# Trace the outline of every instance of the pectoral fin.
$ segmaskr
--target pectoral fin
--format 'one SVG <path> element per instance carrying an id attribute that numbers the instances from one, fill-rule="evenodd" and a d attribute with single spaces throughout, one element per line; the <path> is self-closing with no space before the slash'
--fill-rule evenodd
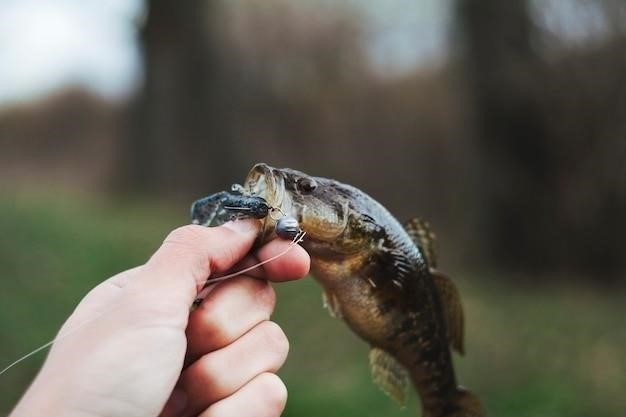
<path id="1" fill-rule="evenodd" d="M 440 272 L 435 270 L 431 270 L 431 274 L 438 290 L 442 304 L 447 327 L 448 337 L 451 347 L 459 353 L 464 355 L 464 315 L 459 293 L 453 281 L 448 277 Z"/>
<path id="2" fill-rule="evenodd" d="M 435 247 L 436 243 L 436 235 L 431 231 L 428 223 L 420 218 L 413 218 L 404 225 L 405 229 L 413 241 L 421 250 L 430 268 L 436 268 L 437 264 L 437 259 Z"/>
<path id="3" fill-rule="evenodd" d="M 406 399 L 409 382 L 409 376 L 407 371 L 398 361 L 385 351 L 376 347 L 372 347 L 369 354 L 370 366 L 374 382 L 388 395 L 402 407 L 406 406 Z"/>
<path id="4" fill-rule="evenodd" d="M 334 318 L 342 318 L 342 314 L 340 305 L 335 295 L 325 290 L 322 294 L 323 306 L 329 311 L 330 315 Z"/>

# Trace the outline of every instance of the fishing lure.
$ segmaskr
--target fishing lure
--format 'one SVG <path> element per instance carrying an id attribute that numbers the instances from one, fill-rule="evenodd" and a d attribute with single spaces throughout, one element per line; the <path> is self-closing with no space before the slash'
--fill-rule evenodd
<path id="1" fill-rule="evenodd" d="M 207 279 L 191 308 L 196 309 L 206 295 L 208 287 L 214 283 L 228 279 L 254 269 L 283 255 L 296 244 L 301 242 L 306 233 L 299 228 L 299 222 L 293 217 L 285 214 L 280 207 L 271 207 L 263 197 L 246 194 L 242 185 L 234 184 L 231 188 L 231 192 L 222 191 L 197 200 L 191 205 L 191 218 L 192 224 L 201 224 L 207 226 L 217 226 L 229 221 L 234 221 L 252 218 L 260 220 L 270 218 L 276 222 L 275 233 L 280 238 L 291 241 L 290 246 L 283 252 L 269 259 L 238 272 L 219 277 L 211 277 Z"/>

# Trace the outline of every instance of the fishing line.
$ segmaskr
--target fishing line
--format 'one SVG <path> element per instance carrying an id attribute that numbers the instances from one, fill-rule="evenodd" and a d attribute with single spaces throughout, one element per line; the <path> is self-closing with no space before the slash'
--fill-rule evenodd
<path id="1" fill-rule="evenodd" d="M 263 261 L 239 271 L 219 277 L 213 278 L 209 278 L 205 281 L 201 290 L 192 304 L 191 309 L 193 311 L 201 304 L 203 300 L 208 294 L 212 288 L 213 284 L 233 278 L 257 268 L 281 257 L 288 253 L 295 245 L 303 241 L 304 236 L 306 235 L 306 231 L 301 231 L 293 238 L 288 247 L 281 252 Z"/>
<path id="2" fill-rule="evenodd" d="M 277 259 L 283 256 L 293 248 L 297 244 L 303 241 L 303 239 L 307 232 L 302 231 L 292 240 L 288 247 L 281 252 L 267 259 L 256 264 L 239 271 L 224 276 L 213 278 L 208 278 L 205 282 L 204 287 L 211 284 L 233 278 L 237 276 L 245 273 L 257 268 L 261 266 Z"/>
<path id="3" fill-rule="evenodd" d="M 16 365 L 54 344 L 72 335 L 90 323 L 110 312 L 114 310 L 117 305 L 114 305 L 109 308 L 87 319 L 73 328 L 64 333 L 60 334 L 48 342 L 14 361 L 0 371 L 0 376 Z M 218 282 L 233 278 L 273 261 L 285 255 L 297 244 L 303 241 L 306 232 L 302 231 L 294 237 L 288 247 L 281 252 L 263 261 L 239 271 L 220 277 L 207 279 L 204 285 L 203 289 L 212 284 Z M 196 298 L 194 305 L 200 300 Z"/>
<path id="4" fill-rule="evenodd" d="M 4 374 L 7 371 L 19 363 L 25 360 L 39 352 L 44 349 L 52 345 L 56 340 L 55 338 L 47 343 L 32 351 L 18 359 L 13 362 L 0 371 L 0 375 Z"/>
<path id="5" fill-rule="evenodd" d="M 0 372 L 0 376 L 13 367 L 23 361 L 34 355 L 39 352 L 64 339 L 72 335 L 90 323 L 110 312 L 115 309 L 116 305 L 115 304 L 110 308 L 105 310 L 87 319 L 86 319 L 75 327 L 65 332 L 60 334 L 48 342 L 32 351 L 26 354 L 4 368 Z"/>

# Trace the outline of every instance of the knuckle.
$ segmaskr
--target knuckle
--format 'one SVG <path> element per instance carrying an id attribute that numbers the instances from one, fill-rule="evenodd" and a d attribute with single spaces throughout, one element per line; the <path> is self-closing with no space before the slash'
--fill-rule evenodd
<path id="1" fill-rule="evenodd" d="M 211 393 L 214 396 L 218 398 L 222 398 L 232 392 L 232 380 L 223 372 L 226 370 L 218 355 L 207 354 L 199 359 L 200 373 L 204 390 Z"/>
<path id="2" fill-rule="evenodd" d="M 178 228 L 169 233 L 160 249 L 154 257 L 161 263 L 171 263 L 173 259 L 184 260 L 191 265 L 198 268 L 197 261 L 202 257 L 198 256 L 201 252 L 203 246 L 202 242 L 206 240 L 205 236 L 205 232 L 202 227 L 194 225 L 186 225 Z M 194 272 L 200 273 L 200 270 L 196 271 L 194 268 Z"/>
<path id="3" fill-rule="evenodd" d="M 280 416 L 285 407 L 288 396 L 288 392 L 286 387 L 282 380 L 276 375 L 272 373 L 262 373 L 258 378 L 259 390 L 262 391 L 262 397 L 265 401 L 266 415 L 271 416 Z"/>
<path id="4" fill-rule="evenodd" d="M 267 312 L 269 316 L 273 311 L 275 306 L 276 300 L 276 295 L 274 290 L 272 286 L 267 281 L 254 279 L 255 291 L 255 300 L 257 304 L 262 310 Z"/>
<path id="5" fill-rule="evenodd" d="M 263 341 L 266 345 L 268 351 L 274 354 L 283 361 L 287 356 L 289 349 L 289 342 L 285 334 L 277 323 L 270 321 L 265 321 L 259 325 L 262 335 Z"/>
<path id="6" fill-rule="evenodd" d="M 251 278 L 238 278 L 218 285 L 191 315 L 192 325 L 197 336 L 197 329 L 201 329 L 203 335 L 209 339 L 211 348 L 221 348 L 231 343 L 255 327 L 268 321 L 273 310 L 275 302 L 275 296 L 273 288 L 265 281 Z M 264 343 L 269 339 L 272 346 L 280 344 L 280 336 L 273 335 L 271 328 L 267 333 L 261 332 L 256 336 Z M 279 342 L 273 342 L 276 338 Z"/>
<path id="7" fill-rule="evenodd" d="M 200 226 L 194 225 L 185 225 L 177 228 L 170 232 L 166 238 L 164 242 L 167 244 L 178 245 L 193 246 L 194 243 L 199 243 L 202 239 L 204 228 Z"/>
<path id="8" fill-rule="evenodd" d="M 199 314 L 203 332 L 210 335 L 215 344 L 222 345 L 229 341 L 229 335 L 225 324 L 228 323 L 229 317 L 220 304 L 211 299 L 202 303 L 199 309 L 193 314 Z"/>
<path id="9" fill-rule="evenodd" d="M 211 270 L 222 270 L 225 266 L 234 264 L 241 256 L 238 256 L 238 252 L 232 246 L 222 245 L 214 248 L 214 255 L 210 259 L 211 266 Z"/>

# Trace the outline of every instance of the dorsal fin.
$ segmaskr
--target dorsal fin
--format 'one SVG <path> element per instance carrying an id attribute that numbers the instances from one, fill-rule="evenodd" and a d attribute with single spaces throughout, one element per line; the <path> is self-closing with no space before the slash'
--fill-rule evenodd
<path id="1" fill-rule="evenodd" d="M 436 236 L 430 229 L 429 223 L 420 218 L 414 218 L 405 223 L 405 228 L 410 237 L 421 250 L 428 264 L 432 276 L 439 293 L 445 318 L 448 335 L 448 339 L 451 347 L 460 354 L 464 354 L 464 315 L 459 293 L 453 281 L 448 277 L 436 269 L 437 265 L 437 260 L 435 247 L 436 241 Z"/>
<path id="2" fill-rule="evenodd" d="M 435 247 L 436 243 L 436 235 L 431 231 L 428 223 L 422 219 L 417 217 L 410 220 L 404 225 L 405 229 L 413 241 L 421 250 L 430 268 L 436 268 L 437 264 L 437 259 Z"/>
<path id="3" fill-rule="evenodd" d="M 439 271 L 431 269 L 431 274 L 439 293 L 442 305 L 447 328 L 448 338 L 450 346 L 460 354 L 464 354 L 464 315 L 459 293 L 453 281 L 448 277 Z"/>

